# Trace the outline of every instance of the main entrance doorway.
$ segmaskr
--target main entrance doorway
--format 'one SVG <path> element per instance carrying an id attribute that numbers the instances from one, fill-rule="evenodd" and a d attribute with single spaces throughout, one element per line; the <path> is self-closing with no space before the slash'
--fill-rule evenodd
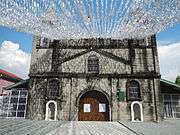
<path id="1" fill-rule="evenodd" d="M 84 94 L 80 97 L 79 104 L 78 120 L 81 121 L 109 121 L 109 102 L 106 96 L 101 92 L 93 90 L 94 91 L 89 91 Z"/>

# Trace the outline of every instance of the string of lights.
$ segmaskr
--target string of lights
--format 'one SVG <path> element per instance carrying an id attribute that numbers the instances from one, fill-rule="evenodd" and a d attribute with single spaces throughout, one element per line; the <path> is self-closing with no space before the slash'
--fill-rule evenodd
<path id="1" fill-rule="evenodd" d="M 180 0 L 0 0 L 0 25 L 16 29 L 16 30 L 54 39 L 79 38 L 116 38 L 120 39 L 129 38 L 140 38 L 160 32 L 173 25 L 180 22 Z"/>

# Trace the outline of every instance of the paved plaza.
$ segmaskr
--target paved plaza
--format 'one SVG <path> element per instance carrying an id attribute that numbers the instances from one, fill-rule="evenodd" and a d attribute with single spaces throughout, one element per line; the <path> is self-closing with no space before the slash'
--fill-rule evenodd
<path id="1" fill-rule="evenodd" d="M 22 119 L 0 119 L 0 135 L 179 135 L 180 133 L 180 121 L 177 120 L 165 121 L 161 123 L 151 123 L 153 122 L 145 123 L 147 122 L 142 123 L 120 122 L 89 122 L 91 121 L 86 122 L 82 122 L 74 121 L 70 122 L 52 121 L 34 121 Z"/>
<path id="2" fill-rule="evenodd" d="M 127 122 L 120 122 L 122 123 L 129 128 L 135 130 L 137 134 L 142 135 L 180 135 L 180 120 L 176 119 L 170 119 L 168 120 L 164 120 L 164 121 L 159 123 L 151 122 L 141 122 L 137 123 Z"/>
<path id="3" fill-rule="evenodd" d="M 135 135 L 132 131 L 128 130 L 128 129 L 117 122 L 74 122 L 76 121 L 70 122 L 65 122 L 55 121 L 57 122 L 49 121 L 35 121 L 19 119 L 1 119 L 0 122 L 0 135 L 121 135 Z"/>

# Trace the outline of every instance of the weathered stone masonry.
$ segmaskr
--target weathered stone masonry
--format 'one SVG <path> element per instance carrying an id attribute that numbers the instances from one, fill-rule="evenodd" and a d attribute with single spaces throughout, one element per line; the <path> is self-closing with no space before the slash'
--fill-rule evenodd
<path id="1" fill-rule="evenodd" d="M 87 91 L 92 90 L 100 91 L 106 95 L 109 101 L 110 115 L 110 120 L 131 120 L 131 114 L 130 105 L 132 101 L 127 101 L 127 83 L 132 80 L 136 81 L 140 84 L 141 100 L 143 111 L 144 121 L 159 121 L 162 117 L 162 108 L 160 102 L 161 99 L 159 91 L 159 81 L 160 77 L 159 70 L 159 66 L 157 52 L 156 40 L 154 36 L 139 40 L 123 40 L 123 41 L 111 39 L 91 39 L 71 40 L 49 41 L 43 48 L 40 44 L 41 40 L 40 37 L 34 36 L 30 75 L 30 81 L 29 98 L 27 114 L 27 118 L 41 120 L 45 119 L 46 104 L 49 100 L 53 100 L 57 102 L 57 120 L 78 120 L 78 108 L 80 96 Z M 92 55 L 98 56 L 99 62 L 99 73 L 88 73 L 87 67 L 88 57 Z M 59 81 L 59 96 L 55 97 L 49 97 L 47 94 L 49 90 L 47 85 L 50 80 L 55 79 Z M 117 93 L 118 89 L 125 92 L 125 101 L 117 101 Z"/>

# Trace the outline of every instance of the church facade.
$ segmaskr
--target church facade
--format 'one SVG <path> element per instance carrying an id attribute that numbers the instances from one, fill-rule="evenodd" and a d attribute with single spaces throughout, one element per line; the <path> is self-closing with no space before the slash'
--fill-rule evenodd
<path id="1" fill-rule="evenodd" d="M 51 40 L 35 36 L 33 42 L 32 58 L 31 58 L 29 91 L 27 113 L 27 118 L 41 120 L 55 120 L 72 121 L 76 120 L 83 121 L 114 121 L 119 120 L 142 121 L 159 121 L 163 118 L 162 100 L 160 90 L 160 78 L 158 57 L 157 52 L 156 39 L 154 35 L 143 39 L 126 39 L 122 40 L 112 39 L 77 39 Z"/>

